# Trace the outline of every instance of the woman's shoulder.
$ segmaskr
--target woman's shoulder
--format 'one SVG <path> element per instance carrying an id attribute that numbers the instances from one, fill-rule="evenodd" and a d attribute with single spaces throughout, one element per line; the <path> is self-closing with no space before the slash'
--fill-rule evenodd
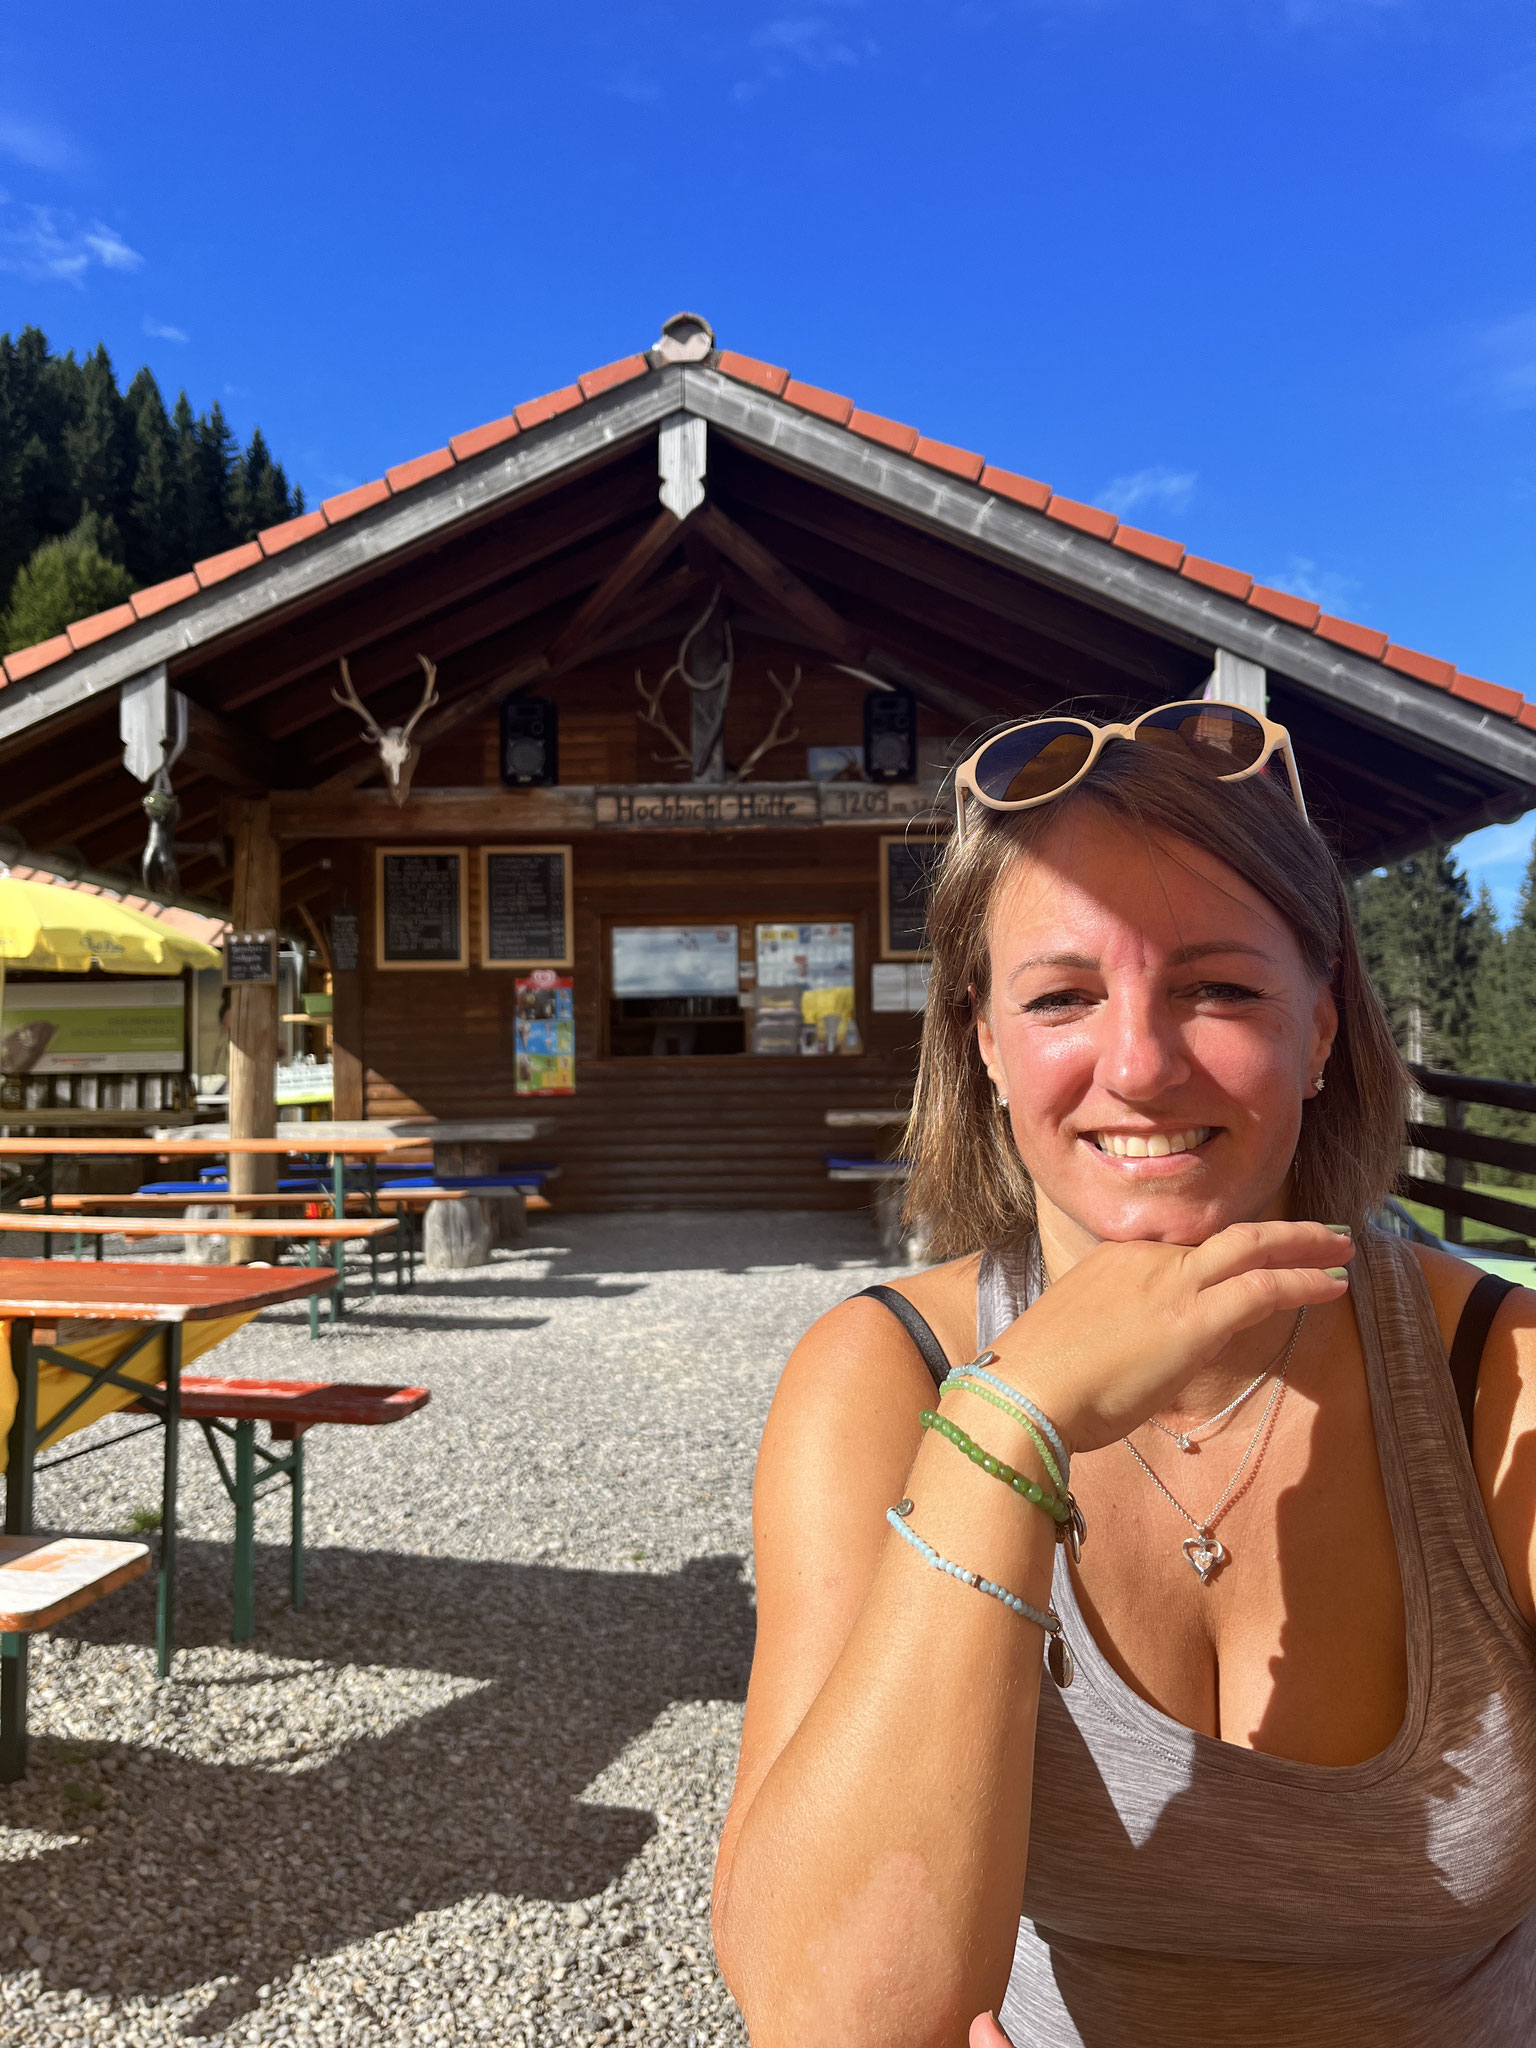
<path id="1" fill-rule="evenodd" d="M 774 1404 L 779 1418 L 812 1419 L 829 1404 L 845 1411 L 850 1402 L 865 1410 L 871 1402 L 883 1409 L 888 1400 L 914 1415 L 933 1398 L 933 1380 L 913 1338 L 887 1305 L 860 1292 L 825 1312 L 806 1332 L 787 1363 Z M 974 1354 L 976 1325 L 976 1293 L 979 1253 L 916 1273 L 902 1274 L 887 1283 L 917 1310 L 951 1360 L 959 1363 Z"/>

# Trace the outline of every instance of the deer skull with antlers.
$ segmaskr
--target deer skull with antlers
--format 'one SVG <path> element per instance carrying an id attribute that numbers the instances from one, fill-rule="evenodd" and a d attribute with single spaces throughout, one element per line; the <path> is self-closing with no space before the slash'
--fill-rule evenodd
<path id="1" fill-rule="evenodd" d="M 392 799 L 397 806 L 403 806 L 408 798 L 411 780 L 420 755 L 420 746 L 412 744 L 411 735 L 420 718 L 438 702 L 436 687 L 436 665 L 419 653 L 416 658 L 423 670 L 426 680 L 421 699 L 405 724 L 381 728 L 355 691 L 346 658 L 339 660 L 345 691 L 332 691 L 334 701 L 355 711 L 361 719 L 367 736 L 377 748 Z"/>

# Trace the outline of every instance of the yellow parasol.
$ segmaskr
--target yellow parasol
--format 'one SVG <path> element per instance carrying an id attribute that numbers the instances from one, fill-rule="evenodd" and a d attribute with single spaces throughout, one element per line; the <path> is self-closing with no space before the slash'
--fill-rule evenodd
<path id="1" fill-rule="evenodd" d="M 186 967 L 211 968 L 221 965 L 221 953 L 162 921 L 134 911 L 118 901 L 72 889 L 0 875 L 0 976 L 7 967 L 83 973 L 95 966 L 111 973 L 172 975 Z"/>

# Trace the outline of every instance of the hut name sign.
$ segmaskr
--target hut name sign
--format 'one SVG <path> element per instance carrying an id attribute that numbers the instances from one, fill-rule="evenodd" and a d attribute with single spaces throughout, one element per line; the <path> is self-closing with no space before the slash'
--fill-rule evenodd
<path id="1" fill-rule="evenodd" d="M 914 784 L 805 783 L 733 785 L 671 784 L 599 788 L 594 792 L 596 829 L 727 829 L 867 823 L 916 817 L 931 809 L 931 794 Z"/>

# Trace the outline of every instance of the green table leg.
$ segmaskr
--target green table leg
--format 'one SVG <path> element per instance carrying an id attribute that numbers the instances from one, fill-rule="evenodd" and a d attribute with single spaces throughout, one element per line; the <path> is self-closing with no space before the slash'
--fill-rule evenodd
<path id="1" fill-rule="evenodd" d="M 18 1398 L 8 1438 L 4 1520 L 6 1535 L 32 1534 L 37 1374 L 31 1323 L 20 1319 L 11 1325 L 11 1363 Z M 14 1783 L 25 1775 L 27 1760 L 27 1722 L 28 1636 L 7 1634 L 0 1637 L 0 1783 Z"/>
<path id="2" fill-rule="evenodd" d="M 159 1580 L 157 1590 L 156 1636 L 157 1678 L 168 1677 L 174 1650 L 175 1581 L 177 1554 L 177 1499 L 179 1463 L 180 1391 L 182 1343 L 182 1324 L 165 1324 L 166 1362 L 164 1427 L 165 1431 Z"/>
<path id="3" fill-rule="evenodd" d="M 311 1292 L 308 1301 L 309 1332 L 311 1341 L 317 1340 L 319 1335 L 319 1295 Z"/>
<path id="4" fill-rule="evenodd" d="M 301 1432 L 293 1438 L 289 1476 L 291 1495 L 291 1527 L 290 1576 L 291 1604 L 295 1610 L 302 1609 L 305 1603 L 304 1575 L 304 1438 Z"/>
<path id="5" fill-rule="evenodd" d="M 240 1644 L 251 1640 L 254 1632 L 254 1596 L 255 1422 L 250 1420 L 238 1420 L 235 1425 L 234 1470 L 234 1496 L 235 1526 L 233 1572 L 233 1612 L 231 1640 Z"/>

